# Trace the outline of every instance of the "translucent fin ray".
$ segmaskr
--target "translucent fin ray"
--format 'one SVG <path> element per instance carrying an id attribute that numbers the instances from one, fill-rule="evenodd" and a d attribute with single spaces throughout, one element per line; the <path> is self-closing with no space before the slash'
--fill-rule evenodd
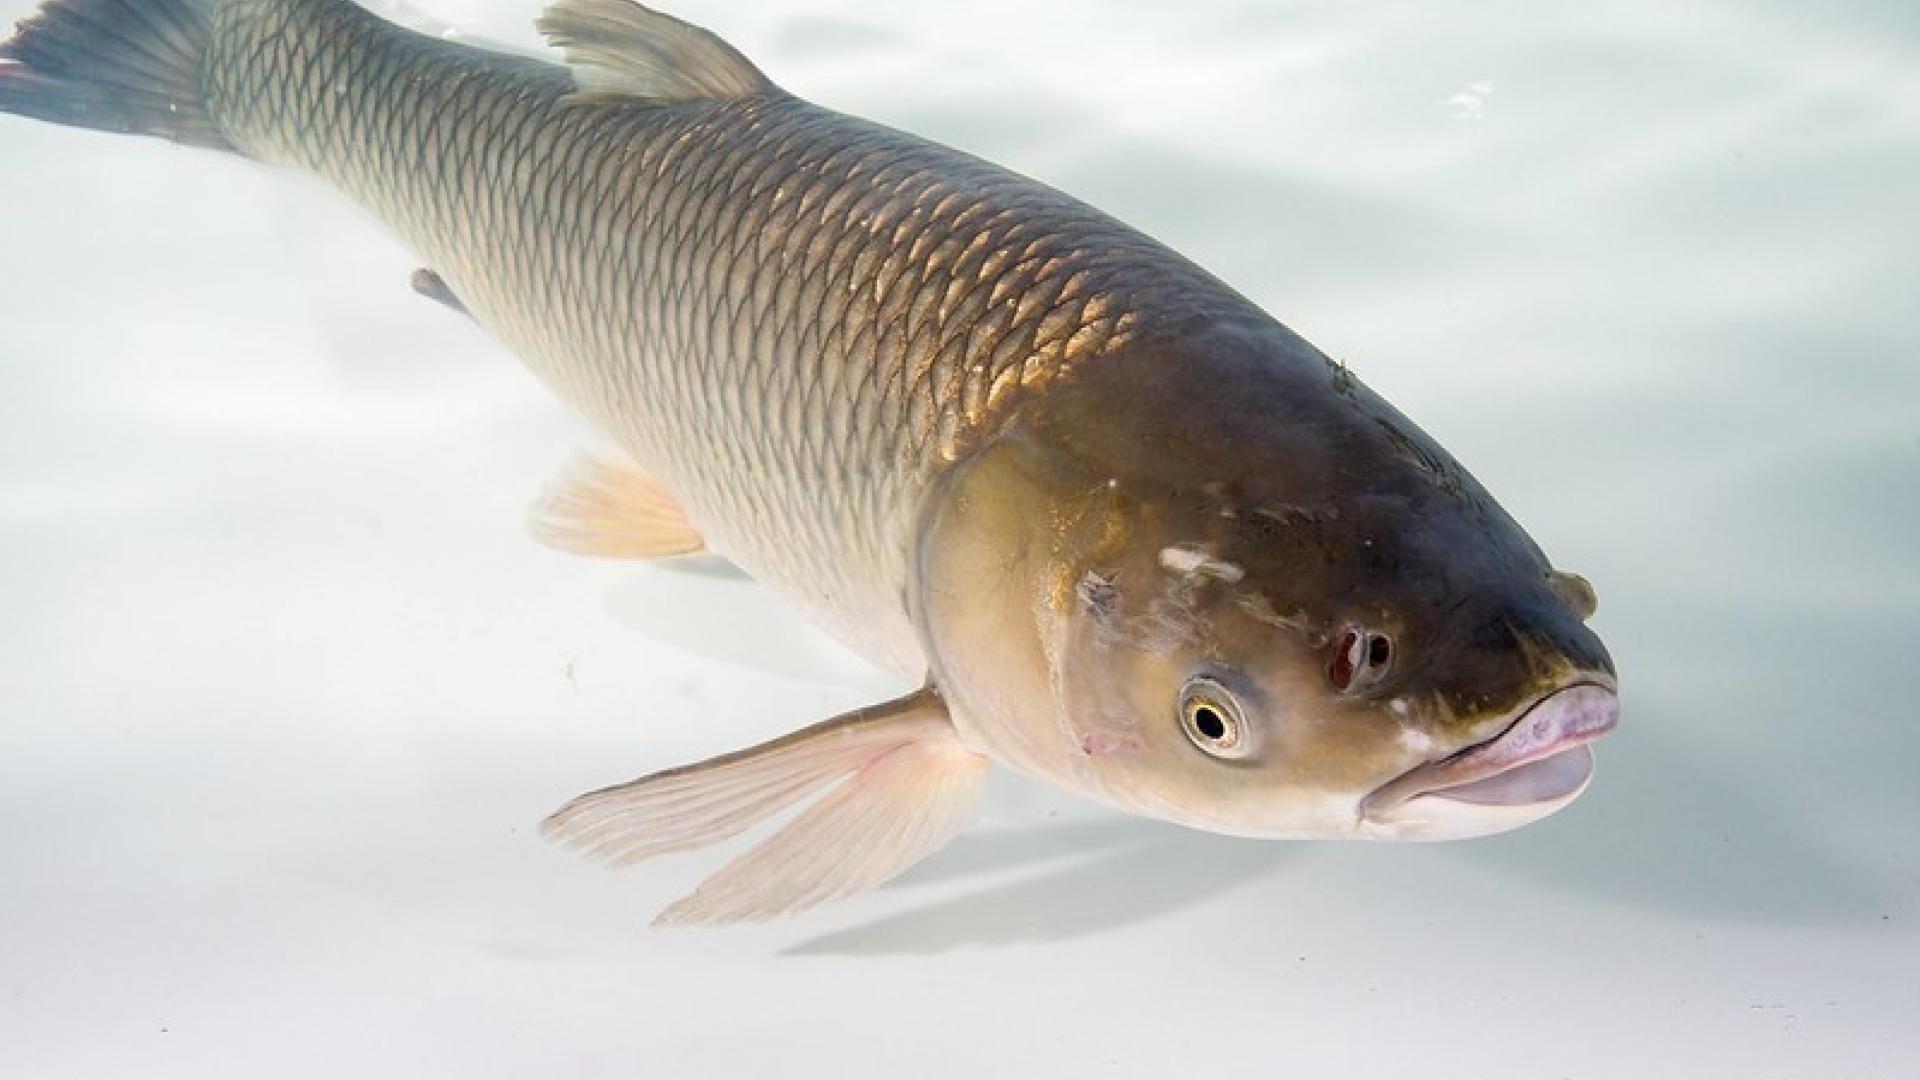
<path id="1" fill-rule="evenodd" d="M 950 740 L 913 743 L 894 749 L 851 776 L 775 834 L 701 883 L 695 892 L 669 906 L 657 917 L 656 925 L 688 925 L 767 920 L 861 892 L 891 879 L 946 843 L 962 827 L 986 776 L 987 760 Z"/>
<path id="2" fill-rule="evenodd" d="M 541 829 L 550 838 L 616 864 L 636 862 L 660 853 L 702 846 L 728 838 L 857 769 L 874 758 L 913 740 L 951 737 L 951 726 L 936 695 L 924 690 L 897 700 L 847 713 L 762 744 L 582 795 L 548 816 Z"/>
<path id="3" fill-rule="evenodd" d="M 543 544 L 571 553 L 610 558 L 659 558 L 705 551 L 705 541 L 686 516 L 675 497 L 665 487 L 630 462 L 612 457 L 582 454 L 551 483 L 529 511 L 529 531 Z"/>
<path id="4" fill-rule="evenodd" d="M 622 99 L 657 105 L 699 100 L 725 100 L 774 92 L 775 86 L 745 57 L 713 33 L 628 0 L 561 0 L 547 9 L 537 24 L 550 43 L 564 51 L 581 97 L 588 99 Z"/>
<path id="5" fill-rule="evenodd" d="M 696 891 L 660 914 L 662 924 L 734 922 L 769 918 L 862 891 L 889 879 L 943 844 L 960 827 L 985 775 L 988 760 L 962 747 L 936 692 L 925 689 L 897 700 L 852 712 L 764 744 L 577 797 L 555 812 L 541 826 L 549 838 L 616 865 L 724 841 L 826 789 L 826 794 L 772 836 L 706 880 Z"/>
<path id="6" fill-rule="evenodd" d="M 201 74 L 202 62 L 213 33 L 213 0 L 53 0 L 28 17 L 0 45 L 0 113 L 12 113 L 53 123 L 110 132 L 156 136 L 189 145 L 228 150 L 233 148 L 207 109 Z"/>

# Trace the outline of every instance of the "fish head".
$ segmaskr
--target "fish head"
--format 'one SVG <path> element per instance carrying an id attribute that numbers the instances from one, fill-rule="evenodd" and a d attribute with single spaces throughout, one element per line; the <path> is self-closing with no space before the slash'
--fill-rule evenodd
<path id="1" fill-rule="evenodd" d="M 1249 836 L 1445 840 L 1505 831 L 1562 809 L 1583 791 L 1593 770 L 1589 745 L 1616 723 L 1617 686 L 1610 656 L 1587 623 L 1595 598 L 1584 578 L 1553 569 L 1535 544 L 1445 451 L 1369 390 L 1289 333 L 1237 331 L 1105 361 L 1046 392 L 951 472 L 923 519 L 912 600 L 933 676 L 964 736 L 1009 764 L 1120 808 L 1215 832 Z"/>

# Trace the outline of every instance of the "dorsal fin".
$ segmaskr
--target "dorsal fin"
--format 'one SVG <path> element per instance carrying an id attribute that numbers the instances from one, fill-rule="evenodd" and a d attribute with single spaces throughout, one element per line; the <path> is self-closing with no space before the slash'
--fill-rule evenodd
<path id="1" fill-rule="evenodd" d="M 731 99 L 768 93 L 777 89 L 748 59 L 713 33 L 628 0 L 560 0 L 545 10 L 537 25 L 551 43 L 565 52 L 581 96 L 597 99 L 620 98 L 652 104 Z"/>

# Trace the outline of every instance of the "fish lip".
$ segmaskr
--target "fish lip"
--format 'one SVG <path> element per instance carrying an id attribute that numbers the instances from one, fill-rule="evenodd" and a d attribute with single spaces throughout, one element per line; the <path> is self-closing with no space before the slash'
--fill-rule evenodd
<path id="1" fill-rule="evenodd" d="M 1592 672 L 1523 704 L 1496 734 L 1442 758 L 1416 766 L 1375 789 L 1361 801 L 1361 817 L 1377 820 L 1419 796 L 1445 797 L 1448 790 L 1461 788 L 1571 751 L 1586 754 L 1590 766 L 1591 751 L 1581 750 L 1617 726 L 1618 710 L 1617 685 L 1611 677 Z M 1584 778 L 1577 789 L 1542 802 L 1568 800 L 1584 787 Z"/>

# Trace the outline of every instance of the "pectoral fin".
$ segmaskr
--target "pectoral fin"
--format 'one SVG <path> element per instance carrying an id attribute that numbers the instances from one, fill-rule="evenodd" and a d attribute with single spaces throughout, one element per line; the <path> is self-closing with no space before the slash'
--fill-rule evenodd
<path id="1" fill-rule="evenodd" d="M 942 845 L 960 828 L 982 785 L 988 761 L 961 745 L 936 693 L 927 690 L 842 716 L 763 745 L 579 797 L 548 818 L 542 828 L 550 837 L 617 864 L 722 841 L 822 790 L 831 789 L 770 837 L 708 878 L 691 894 L 662 911 L 656 923 L 681 925 L 765 920 L 864 891 L 900 873 Z"/>
<path id="2" fill-rule="evenodd" d="M 529 528 L 536 539 L 549 546 L 571 553 L 614 558 L 656 558 L 704 552 L 706 543 L 686 517 L 674 496 L 661 484 L 629 462 L 602 456 L 581 455 L 550 485 L 529 511 Z"/>
<path id="3" fill-rule="evenodd" d="M 472 316 L 467 308 L 438 273 L 429 268 L 421 267 L 414 271 L 410 279 L 411 288 L 419 295 L 439 303 L 462 315 Z"/>

